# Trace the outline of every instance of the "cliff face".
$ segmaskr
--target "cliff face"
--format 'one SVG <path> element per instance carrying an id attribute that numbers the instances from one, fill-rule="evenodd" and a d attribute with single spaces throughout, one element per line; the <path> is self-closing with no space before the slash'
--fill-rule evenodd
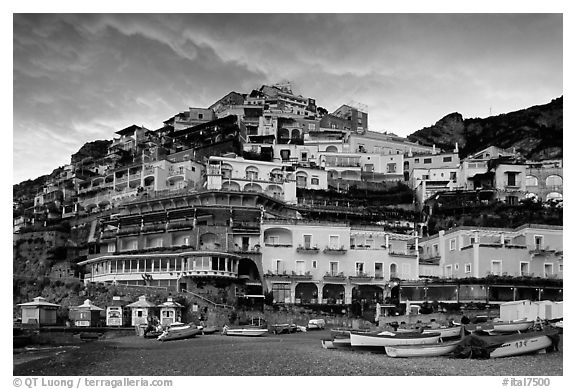
<path id="1" fill-rule="evenodd" d="M 455 142 L 459 143 L 460 157 L 464 157 L 492 145 L 504 148 L 515 147 L 517 151 L 529 159 L 536 160 L 562 158 L 563 134 L 563 98 L 559 97 L 547 104 L 486 118 L 463 119 L 459 113 L 451 113 L 440 120 L 434 125 L 420 130 L 408 136 L 409 140 L 428 145 L 434 144 L 439 147 L 448 150 L 453 150 Z"/>
<path id="2" fill-rule="evenodd" d="M 76 153 L 71 156 L 71 162 L 76 163 L 87 157 L 91 157 L 96 160 L 106 156 L 109 147 L 112 141 L 106 140 L 96 140 L 96 141 L 85 143 Z"/>

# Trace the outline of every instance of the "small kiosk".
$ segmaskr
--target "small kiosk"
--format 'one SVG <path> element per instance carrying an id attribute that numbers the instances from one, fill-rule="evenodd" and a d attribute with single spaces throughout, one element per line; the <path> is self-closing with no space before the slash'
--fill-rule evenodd
<path id="1" fill-rule="evenodd" d="M 101 313 L 105 310 L 92 304 L 91 300 L 87 299 L 84 302 L 84 303 L 70 310 L 70 317 L 75 326 L 81 327 L 98 326 L 100 325 L 100 319 Z"/>
<path id="2" fill-rule="evenodd" d="M 106 326 L 115 326 L 119 327 L 124 326 L 130 323 L 130 311 L 124 307 L 128 304 L 119 296 L 113 296 L 113 300 L 106 308 Z"/>
<path id="3" fill-rule="evenodd" d="M 21 308 L 21 322 L 25 325 L 55 325 L 57 320 L 56 310 L 60 307 L 60 305 L 47 302 L 45 298 L 41 297 L 36 297 L 30 302 L 18 304 Z"/>
<path id="4" fill-rule="evenodd" d="M 131 325 L 133 326 L 148 325 L 148 318 L 153 316 L 156 305 L 147 300 L 147 297 L 144 295 L 139 297 L 137 301 L 127 305 L 126 307 L 131 309 Z"/>
<path id="5" fill-rule="evenodd" d="M 172 297 L 168 297 L 166 302 L 159 305 L 160 309 L 160 324 L 163 326 L 167 326 L 177 321 L 181 321 L 181 313 L 183 306 L 180 304 L 174 301 Z"/>

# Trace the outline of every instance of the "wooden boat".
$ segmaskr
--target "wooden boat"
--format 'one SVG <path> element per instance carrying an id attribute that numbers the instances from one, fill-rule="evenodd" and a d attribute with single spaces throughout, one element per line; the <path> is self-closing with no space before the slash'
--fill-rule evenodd
<path id="1" fill-rule="evenodd" d="M 394 357 L 408 358 L 411 357 L 431 357 L 447 355 L 454 351 L 461 342 L 460 340 L 435 344 L 411 345 L 385 346 L 387 356 Z"/>
<path id="2" fill-rule="evenodd" d="M 180 326 L 169 329 L 163 332 L 157 339 L 161 341 L 177 340 L 181 339 L 185 339 L 189 338 L 194 337 L 202 331 L 196 327 L 198 326 L 191 324 L 184 326 Z"/>
<path id="3" fill-rule="evenodd" d="M 209 327 L 204 327 L 201 332 L 205 335 L 212 334 L 216 333 L 218 329 L 217 328 L 216 326 L 207 326 Z"/>
<path id="4" fill-rule="evenodd" d="M 332 339 L 322 339 L 321 342 L 323 348 L 326 349 L 335 349 L 336 347 L 334 344 Z"/>
<path id="5" fill-rule="evenodd" d="M 252 337 L 261 336 L 268 332 L 267 328 L 251 327 L 234 327 L 224 326 L 222 332 L 223 335 L 232 336 L 250 336 Z"/>
<path id="6" fill-rule="evenodd" d="M 493 321 L 492 323 L 494 331 L 499 332 L 512 332 L 525 331 L 534 325 L 534 321 L 522 320 L 518 320 L 514 321 Z"/>
<path id="7" fill-rule="evenodd" d="M 423 334 L 414 332 L 392 332 L 386 331 L 378 333 L 360 333 L 353 331 L 350 334 L 351 347 L 381 347 L 399 345 L 432 344 L 438 343 L 440 338 L 440 334 L 436 332 L 427 334 Z"/>
<path id="8" fill-rule="evenodd" d="M 448 338 L 452 338 L 457 337 L 462 335 L 462 331 L 464 330 L 462 326 L 455 326 L 453 327 L 448 327 L 433 329 L 424 329 L 423 333 L 425 334 L 436 333 L 440 333 L 440 337 L 441 339 Z"/>
<path id="9" fill-rule="evenodd" d="M 274 334 L 294 333 L 298 331 L 298 327 L 294 324 L 275 324 L 271 326 Z"/>
<path id="10" fill-rule="evenodd" d="M 559 338 L 558 331 L 553 329 L 538 331 L 523 333 L 497 334 L 493 332 L 478 331 L 473 333 L 466 337 L 466 345 L 469 349 L 469 356 L 481 358 L 496 358 L 520 355 L 539 352 L 546 352 L 546 349 L 552 348 L 557 345 Z"/>

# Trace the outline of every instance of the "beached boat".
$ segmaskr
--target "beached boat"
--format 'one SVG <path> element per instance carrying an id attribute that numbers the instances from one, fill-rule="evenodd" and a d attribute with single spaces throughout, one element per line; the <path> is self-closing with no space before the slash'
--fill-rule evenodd
<path id="1" fill-rule="evenodd" d="M 458 337 L 462 335 L 462 331 L 464 330 L 462 326 L 456 326 L 452 327 L 446 327 L 442 328 L 442 327 L 435 329 L 424 329 L 423 333 L 426 334 L 435 333 L 439 333 L 441 339 Z"/>
<path id="2" fill-rule="evenodd" d="M 336 347 L 334 344 L 332 339 L 322 339 L 321 342 L 323 348 L 326 349 L 335 349 Z"/>
<path id="3" fill-rule="evenodd" d="M 273 324 L 275 325 L 271 325 L 272 329 L 272 332 L 275 334 L 294 333 L 298 331 L 298 326 L 294 324 Z"/>
<path id="4" fill-rule="evenodd" d="M 310 319 L 307 325 L 307 329 L 310 330 L 318 329 L 320 330 L 325 328 L 326 324 L 325 320 L 323 319 Z"/>
<path id="5" fill-rule="evenodd" d="M 234 327 L 224 326 L 222 332 L 223 335 L 232 336 L 249 336 L 254 337 L 261 336 L 268 332 L 267 328 L 251 327 Z"/>
<path id="6" fill-rule="evenodd" d="M 493 321 L 492 323 L 494 331 L 499 332 L 512 332 L 525 331 L 534 325 L 534 321 L 522 320 L 517 320 L 513 321 Z"/>
<path id="7" fill-rule="evenodd" d="M 352 347 L 381 347 L 399 345 L 431 344 L 438 343 L 441 335 L 437 332 L 425 334 L 414 332 L 391 332 L 387 331 L 376 333 L 372 332 L 368 333 L 361 333 L 353 331 L 350 334 L 350 342 Z"/>
<path id="8" fill-rule="evenodd" d="M 466 337 L 461 345 L 465 353 L 460 355 L 480 358 L 496 358 L 520 355 L 539 352 L 544 352 L 548 349 L 556 348 L 559 341 L 558 331 L 553 329 L 538 331 L 523 333 L 497 334 L 494 332 L 478 331 L 471 334 Z"/>
<path id="9" fill-rule="evenodd" d="M 170 328 L 162 333 L 157 339 L 161 341 L 177 340 L 181 339 L 185 339 L 193 337 L 201 333 L 201 330 L 197 328 L 197 326 L 193 324 L 188 324 L 190 325 L 181 326 Z"/>
<path id="10" fill-rule="evenodd" d="M 454 351 L 461 342 L 460 340 L 435 344 L 408 345 L 385 346 L 386 354 L 391 357 L 399 357 L 403 358 L 416 357 L 431 357 L 447 355 Z"/>
<path id="11" fill-rule="evenodd" d="M 217 332 L 218 330 L 216 326 L 210 326 L 206 327 L 203 327 L 201 331 L 203 335 L 213 334 Z"/>

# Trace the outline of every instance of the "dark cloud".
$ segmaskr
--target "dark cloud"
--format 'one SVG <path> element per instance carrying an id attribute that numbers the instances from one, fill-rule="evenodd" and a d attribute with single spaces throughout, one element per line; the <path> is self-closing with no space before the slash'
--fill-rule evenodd
<path id="1" fill-rule="evenodd" d="M 69 161 L 69 156 L 87 141 L 112 138 L 115 131 L 134 123 L 157 129 L 168 117 L 191 106 L 205 107 L 232 90 L 246 92 L 263 84 L 286 79 L 293 81 L 297 93 L 316 98 L 319 105 L 332 109 L 354 100 L 368 105 L 371 129 L 388 130 L 404 135 L 431 124 L 447 113 L 459 111 L 465 116 L 487 116 L 489 107 L 499 113 L 543 103 L 562 94 L 562 15 L 527 14 L 523 15 L 410 14 L 314 15 L 278 14 L 133 14 L 52 14 L 48 15 L 16 14 L 14 18 L 13 52 L 14 60 L 14 182 L 35 177 Z M 42 138 L 42 150 L 35 153 L 34 139 Z M 41 152 L 42 160 L 28 158 Z"/>

